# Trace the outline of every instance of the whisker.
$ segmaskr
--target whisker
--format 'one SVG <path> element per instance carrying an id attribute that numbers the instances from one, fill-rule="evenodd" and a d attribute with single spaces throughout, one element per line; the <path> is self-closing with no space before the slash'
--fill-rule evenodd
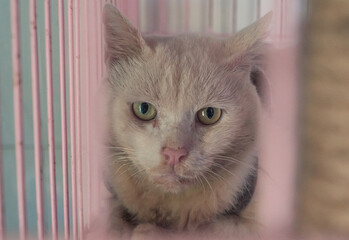
<path id="1" fill-rule="evenodd" d="M 258 165 L 257 167 L 254 163 L 251 163 L 247 162 L 232 158 L 228 157 L 222 158 L 223 157 L 219 157 L 215 158 L 212 162 L 219 161 L 224 161 L 236 164 L 240 164 L 245 166 L 246 167 L 251 168 L 256 170 L 258 169 Z"/>
<path id="2" fill-rule="evenodd" d="M 199 178 L 200 182 L 202 185 L 204 189 L 204 192 L 206 192 L 206 188 L 205 185 L 202 180 L 201 175 L 198 175 L 198 180 Z"/>
<path id="3" fill-rule="evenodd" d="M 211 190 L 212 194 L 213 196 L 214 194 L 214 193 L 213 189 L 211 185 L 207 179 L 204 175 L 201 175 L 208 185 Z"/>
<path id="4" fill-rule="evenodd" d="M 234 177 L 238 176 L 227 169 L 221 164 L 217 163 L 212 163 L 216 165 L 215 166 L 219 167 L 220 169 L 224 170 L 228 173 L 232 175 Z"/>
<path id="5" fill-rule="evenodd" d="M 123 167 L 128 165 L 129 164 L 125 163 L 123 164 L 118 168 L 114 174 L 114 176 L 116 176 L 120 169 Z M 126 170 L 127 170 L 127 169 L 126 168 Z"/>
<path id="6" fill-rule="evenodd" d="M 217 178 L 216 179 L 221 181 L 227 184 L 229 184 L 229 182 L 220 175 L 214 172 L 212 169 L 208 168 L 206 169 L 208 170 L 207 173 L 212 175 L 213 173 L 213 177 Z"/>

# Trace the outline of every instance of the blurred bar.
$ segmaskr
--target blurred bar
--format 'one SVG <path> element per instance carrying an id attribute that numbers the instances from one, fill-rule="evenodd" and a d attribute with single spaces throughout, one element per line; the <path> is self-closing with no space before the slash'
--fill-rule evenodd
<path id="1" fill-rule="evenodd" d="M 271 98 L 270 111 L 262 116 L 260 131 L 260 166 L 264 171 L 260 171 L 260 183 L 258 189 L 258 217 L 270 234 L 290 233 L 293 229 L 295 221 L 295 197 L 297 157 L 298 151 L 297 147 L 298 121 L 298 71 L 297 67 L 298 53 L 297 44 L 298 32 L 290 31 L 293 40 L 292 44 L 283 40 L 280 42 L 280 35 L 276 34 L 280 30 L 278 24 L 272 25 L 272 43 L 276 46 L 269 51 L 268 60 L 268 66 L 266 74 L 267 78 L 273 87 L 270 94 Z M 290 19 L 296 22 L 299 16 L 294 8 L 287 11 Z M 274 12 L 277 13 L 283 9 L 277 0 L 274 0 Z M 283 30 L 292 30 L 288 28 Z"/>
<path id="2" fill-rule="evenodd" d="M 1 107 L 1 101 L 0 104 L 0 239 L 4 239 L 5 235 L 5 226 L 4 205 L 4 201 L 3 174 L 3 170 L 2 145 L 2 131 Z"/>
<path id="3" fill-rule="evenodd" d="M 236 33 L 237 29 L 237 0 L 233 0 L 233 24 L 232 22 L 233 27 L 232 32 L 235 33 Z"/>
<path id="4" fill-rule="evenodd" d="M 258 20 L 261 16 L 261 0 L 257 0 L 257 12 L 256 16 L 257 14 L 257 18 Z"/>
<path id="5" fill-rule="evenodd" d="M 98 4 L 98 9 L 97 9 L 99 13 L 98 17 L 99 23 L 99 28 L 100 44 L 100 56 L 101 72 L 101 76 L 100 80 L 102 81 L 103 79 L 105 70 L 104 65 L 104 37 L 103 20 L 102 22 L 103 16 L 102 17 L 103 11 L 103 9 L 105 2 L 106 1 L 102 0 L 100 2 L 100 4 Z"/>
<path id="6" fill-rule="evenodd" d="M 96 161 L 94 161 L 96 153 L 95 138 L 95 117 L 95 104 L 96 90 L 99 77 L 99 57 L 98 57 L 100 49 L 99 48 L 98 38 L 96 33 L 98 33 L 98 22 L 96 9 L 97 7 L 97 1 L 93 1 L 93 4 L 91 8 L 89 13 L 91 17 L 91 21 L 93 25 L 91 33 L 91 56 L 96 56 L 89 59 L 91 66 L 91 78 L 89 84 L 90 88 L 89 89 L 90 98 L 92 99 L 90 107 L 88 106 L 90 113 L 90 119 L 91 127 L 89 130 L 91 138 L 89 142 L 92 142 L 90 152 L 90 174 L 91 188 L 89 198 L 90 196 L 91 217 L 97 216 L 99 212 L 98 209 L 98 189 L 96 186 L 97 179 L 96 174 Z"/>
<path id="7" fill-rule="evenodd" d="M 213 33 L 213 15 L 214 9 L 213 0 L 209 0 L 208 5 L 208 31 L 209 33 Z"/>
<path id="8" fill-rule="evenodd" d="M 189 26 L 190 12 L 190 0 L 185 0 L 184 10 L 185 12 L 185 32 L 188 32 L 189 30 L 189 28 L 190 24 Z"/>
<path id="9" fill-rule="evenodd" d="M 127 4 L 126 1 L 122 0 L 116 0 L 115 2 L 117 7 L 122 14 L 125 14 L 126 10 L 125 5 Z"/>
<path id="10" fill-rule="evenodd" d="M 48 136 L 49 152 L 50 174 L 50 187 L 51 209 L 51 215 L 52 235 L 52 239 L 55 240 L 58 238 L 57 211 L 56 180 L 55 157 L 55 145 L 54 122 L 54 107 L 53 103 L 52 68 L 52 54 L 51 31 L 51 0 L 45 0 L 45 30 L 46 64 L 47 100 Z"/>
<path id="11" fill-rule="evenodd" d="M 84 222 L 83 215 L 83 195 L 82 190 L 83 192 L 82 179 L 82 165 L 81 142 L 81 95 L 80 62 L 80 7 L 79 2 L 81 1 L 76 0 L 74 6 L 73 13 L 74 11 L 74 35 L 75 33 L 74 39 L 75 43 L 74 47 L 75 53 L 75 62 L 74 66 L 75 76 L 75 101 L 76 107 L 75 105 L 76 129 L 76 165 L 77 199 L 78 221 L 79 239 L 84 239 L 83 234 L 83 226 Z"/>
<path id="12" fill-rule="evenodd" d="M 280 16 L 280 34 L 279 39 L 280 41 L 283 37 L 284 33 L 284 9 L 285 5 L 284 1 L 286 0 L 280 0 L 280 10 L 279 8 Z"/>
<path id="13" fill-rule="evenodd" d="M 139 0 L 128 0 L 127 3 L 127 16 L 128 18 L 131 22 L 136 28 L 139 28 L 140 24 L 139 23 Z"/>
<path id="14" fill-rule="evenodd" d="M 87 189 L 86 187 L 87 195 L 86 193 L 87 199 L 87 228 L 90 229 L 91 219 L 91 193 L 92 195 L 91 188 L 92 184 L 91 183 L 91 133 L 90 135 L 91 127 L 91 110 L 90 112 L 91 104 L 91 93 L 90 95 L 91 85 L 90 83 L 91 79 L 91 69 L 90 48 L 91 44 L 89 27 L 91 23 L 89 20 L 90 18 L 90 9 L 89 5 L 90 1 L 85 1 L 84 4 L 85 18 L 84 22 L 85 32 L 85 50 L 86 54 L 85 69 L 85 92 L 86 102 L 85 106 L 86 114 L 86 156 L 85 154 L 86 169 Z"/>
<path id="15" fill-rule="evenodd" d="M 297 228 L 304 234 L 314 234 L 314 238 L 328 234 L 324 239 L 349 239 L 349 125 L 349 83 L 348 79 L 349 73 L 349 40 L 349 24 L 349 1 L 337 0 L 328 1 L 324 0 L 318 1 L 309 1 L 311 14 L 306 18 L 306 26 L 303 32 L 305 36 L 302 57 L 302 68 L 303 72 L 302 81 L 303 87 L 302 92 L 302 133 L 300 157 L 302 185 L 299 190 Z"/>
<path id="16" fill-rule="evenodd" d="M 60 49 L 59 47 L 60 61 L 60 94 L 61 106 L 61 125 L 62 147 L 62 162 L 63 196 L 64 218 L 64 239 L 68 240 L 70 236 L 70 230 L 69 207 L 69 197 L 68 160 L 68 155 L 67 132 L 67 120 L 66 97 L 66 84 L 65 51 L 65 38 L 64 15 L 64 0 L 59 0 L 58 5 L 59 27 L 59 41 Z"/>
<path id="17" fill-rule="evenodd" d="M 102 8 L 101 4 L 97 4 L 97 9 L 96 7 L 97 15 L 96 13 L 97 21 L 98 25 L 97 26 L 97 39 L 98 41 L 97 50 L 99 58 L 98 61 L 99 70 L 99 74 L 97 79 L 95 92 L 94 96 L 95 96 L 94 100 L 96 101 L 97 99 L 97 95 L 99 91 L 99 86 L 100 86 L 104 76 L 104 72 L 105 70 L 104 65 L 104 61 L 103 57 L 104 53 L 104 44 L 103 40 L 104 38 L 102 30 L 103 25 L 102 18 Z M 100 186 L 101 180 L 101 174 L 98 169 L 99 168 L 95 167 L 96 184 L 97 204 L 97 210 L 99 214 L 102 208 L 102 204 L 101 185 Z M 98 133 L 99 129 L 97 129 L 98 124 L 95 120 L 95 135 L 94 137 L 98 136 Z M 122 1 L 124 8 L 124 13 L 128 12 L 127 11 L 127 3 L 126 1 Z M 98 150 L 99 150 L 96 146 L 96 152 L 95 159 L 94 160 L 98 159 Z M 97 112 L 97 105 L 95 105 L 94 112 Z M 98 141 L 96 141 L 95 144 L 98 144 Z M 98 115 L 97 117 L 94 119 L 98 119 Z M 98 161 L 93 161 L 96 162 Z"/>
<path id="18" fill-rule="evenodd" d="M 22 88 L 21 63 L 20 47 L 19 8 L 19 0 L 11 0 L 11 18 L 12 52 L 13 83 L 14 99 L 14 112 L 15 134 L 16 157 L 17 177 L 17 187 L 18 207 L 19 227 L 20 239 L 23 240 L 27 239 L 27 224 L 26 220 L 27 216 L 26 209 L 26 198 L 24 162 L 24 151 L 23 146 L 24 142 L 23 129 L 23 121 Z"/>
<path id="19" fill-rule="evenodd" d="M 102 34 L 101 27 L 101 17 L 102 19 L 101 12 L 101 5 L 99 0 L 96 0 L 95 3 L 96 3 L 95 7 L 96 23 L 96 32 L 95 36 L 97 40 L 97 55 L 96 53 L 97 61 L 97 69 L 98 75 L 96 81 L 99 82 L 99 81 L 103 75 L 103 69 L 102 51 L 102 39 L 101 32 Z"/>
<path id="20" fill-rule="evenodd" d="M 158 28 L 159 32 L 163 34 L 166 33 L 167 21 L 167 5 L 166 0 L 159 0 L 159 17 L 158 15 L 159 19 L 158 18 L 159 23 Z"/>
<path id="21" fill-rule="evenodd" d="M 95 34 L 92 34 L 92 42 L 94 43 L 93 45 L 95 49 L 94 50 L 94 54 L 92 55 L 96 56 L 92 58 L 93 65 L 93 69 L 94 67 L 96 71 L 96 76 L 94 77 L 94 81 L 96 81 L 98 80 L 99 72 L 99 51 L 98 51 L 100 44 L 99 46 L 98 36 L 97 38 L 98 30 L 98 25 L 97 8 L 98 3 L 97 5 L 98 0 L 94 0 L 93 2 L 93 6 L 91 14 L 91 16 L 93 20 L 94 25 L 93 29 L 95 30 Z"/>
<path id="22" fill-rule="evenodd" d="M 40 240 L 44 239 L 44 212 L 43 199 L 42 178 L 43 180 L 42 171 L 42 155 L 41 148 L 42 144 L 41 139 L 41 125 L 40 102 L 40 96 L 39 75 L 38 56 L 37 33 L 37 28 L 36 5 L 36 0 L 30 0 L 30 35 L 31 57 L 32 81 L 32 88 L 33 110 L 33 121 L 34 143 L 35 165 L 35 174 L 36 196 L 37 219 L 38 239 Z"/>
<path id="23" fill-rule="evenodd" d="M 77 181 L 76 172 L 76 136 L 75 121 L 76 123 L 75 116 L 75 95 L 74 72 L 74 33 L 73 16 L 74 18 L 73 0 L 68 0 L 68 36 L 69 68 L 69 88 L 70 110 L 70 134 L 71 164 L 71 173 L 72 209 L 72 220 L 73 236 L 73 240 L 78 240 L 78 226 L 77 203 L 77 191 L 76 186 L 77 188 L 76 179 Z"/>

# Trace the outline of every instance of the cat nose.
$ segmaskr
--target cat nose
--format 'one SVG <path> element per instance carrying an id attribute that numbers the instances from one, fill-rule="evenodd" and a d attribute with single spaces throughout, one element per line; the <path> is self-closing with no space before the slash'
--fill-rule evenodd
<path id="1" fill-rule="evenodd" d="M 166 159 L 171 166 L 174 166 L 180 162 L 184 157 L 188 155 L 188 151 L 184 148 L 174 149 L 166 147 L 162 150 L 162 154 L 166 157 Z"/>

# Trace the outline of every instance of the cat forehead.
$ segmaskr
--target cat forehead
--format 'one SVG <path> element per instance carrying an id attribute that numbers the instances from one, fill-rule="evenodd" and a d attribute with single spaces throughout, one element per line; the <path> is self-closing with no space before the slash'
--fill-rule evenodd
<path id="1" fill-rule="evenodd" d="M 167 37 L 161 36 L 145 36 L 144 39 L 149 47 L 159 56 L 164 54 L 178 59 L 187 61 L 188 64 L 192 63 L 193 64 L 197 63 L 201 61 L 212 61 L 216 63 L 220 62 L 228 56 L 231 56 L 232 52 L 225 51 L 225 43 L 224 39 L 205 36 L 195 35 L 179 35 L 177 36 L 171 36 Z"/>
<path id="2" fill-rule="evenodd" d="M 218 39 L 212 39 L 200 37 L 188 36 L 175 37 L 144 37 L 148 45 L 152 48 L 152 52 L 147 54 L 140 60 L 132 64 L 125 64 L 125 66 L 116 66 L 125 70 L 125 74 L 119 78 L 122 87 L 121 91 L 126 94 L 135 98 L 139 97 L 152 102 L 161 101 L 162 105 L 173 105 L 174 103 L 192 106 L 195 102 L 198 106 L 213 104 L 220 105 L 230 102 L 235 93 L 232 88 L 238 89 L 242 75 L 231 70 L 220 67 L 221 62 L 220 55 L 224 54 L 220 49 L 222 42 Z"/>

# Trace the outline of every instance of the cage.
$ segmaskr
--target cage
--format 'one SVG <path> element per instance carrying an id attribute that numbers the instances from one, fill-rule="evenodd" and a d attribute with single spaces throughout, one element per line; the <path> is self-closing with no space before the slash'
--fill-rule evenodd
<path id="1" fill-rule="evenodd" d="M 101 174 L 98 170 L 98 163 L 104 149 L 98 143 L 101 139 L 97 113 L 99 107 L 97 100 L 104 73 L 102 9 L 107 2 L 113 4 L 137 27 L 144 33 L 174 34 L 187 32 L 220 35 L 233 34 L 268 12 L 273 10 L 273 19 L 269 39 L 277 48 L 271 55 L 271 65 L 277 66 L 268 78 L 274 94 L 272 102 L 273 116 L 265 120 L 265 127 L 262 131 L 261 166 L 271 177 L 261 176 L 261 182 L 258 187 L 258 217 L 272 234 L 291 231 L 294 218 L 294 189 L 296 162 L 297 72 L 296 64 L 299 23 L 304 15 L 306 7 L 301 1 L 277 0 L 127 0 L 108 1 L 104 0 L 83 1 L 79 0 L 37 1 L 8 0 L 0 2 L 1 84 L 0 186 L 0 239 L 13 238 L 26 239 L 30 237 L 41 239 L 49 238 L 84 239 L 87 233 L 93 231 L 92 219 L 104 219 L 102 215 L 104 186 Z M 275 137 L 280 139 L 282 148 L 276 151 L 269 145 Z M 271 183 L 269 179 L 278 179 L 278 184 Z M 284 159 L 283 163 L 277 162 L 281 155 Z"/>

